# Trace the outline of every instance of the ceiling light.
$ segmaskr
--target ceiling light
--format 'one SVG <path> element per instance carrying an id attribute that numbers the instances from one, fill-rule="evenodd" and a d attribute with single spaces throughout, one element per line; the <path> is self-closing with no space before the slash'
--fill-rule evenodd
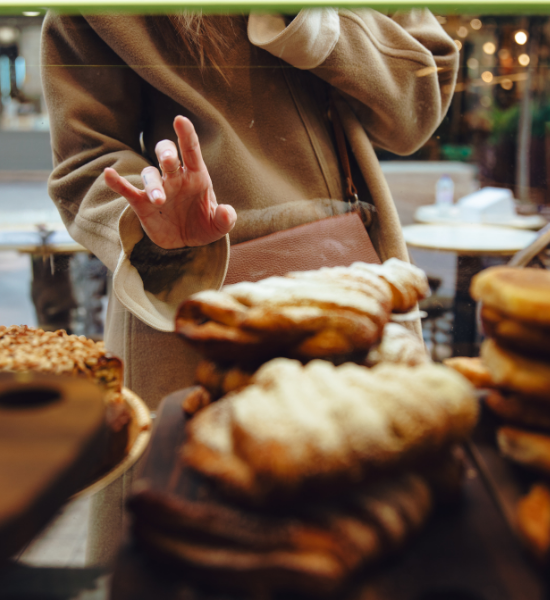
<path id="1" fill-rule="evenodd" d="M 495 53 L 496 49 L 496 47 L 494 43 L 490 42 L 486 42 L 483 46 L 483 50 L 486 54 L 491 55 Z"/>
<path id="2" fill-rule="evenodd" d="M 517 44 L 522 45 L 523 45 L 527 42 L 528 36 L 526 32 L 522 30 L 516 32 L 514 38 Z"/>
<path id="3" fill-rule="evenodd" d="M 481 21 L 479 19 L 475 18 L 470 22 L 470 27 L 471 25 L 472 29 L 477 30 L 481 29 L 482 25 Z"/>
<path id="4" fill-rule="evenodd" d="M 456 46 L 459 51 L 462 49 L 462 42 L 460 40 L 456 39 L 455 38 L 454 42 Z"/>
<path id="5" fill-rule="evenodd" d="M 520 65 L 525 67 L 529 65 L 530 61 L 530 57 L 526 54 L 522 54 L 518 56 L 518 61 Z"/>
<path id="6" fill-rule="evenodd" d="M 513 86 L 513 84 L 512 80 L 508 79 L 504 79 L 500 84 L 503 89 L 507 90 L 511 90 Z"/>
<path id="7" fill-rule="evenodd" d="M 0 44 L 5 46 L 14 44 L 18 37 L 16 28 L 10 27 L 5 26 L 0 28 Z"/>
<path id="8" fill-rule="evenodd" d="M 468 59 L 467 64 L 468 68 L 474 70 L 472 69 L 477 69 L 479 65 L 479 63 L 477 59 L 472 57 Z"/>
<path id="9" fill-rule="evenodd" d="M 493 75 L 490 71 L 486 71 L 482 73 L 481 78 L 485 83 L 490 83 L 493 79 Z"/>
<path id="10" fill-rule="evenodd" d="M 467 36 L 468 35 L 468 31 L 466 27 L 464 26 L 462 26 L 458 28 L 457 32 L 458 36 L 463 38 Z"/>

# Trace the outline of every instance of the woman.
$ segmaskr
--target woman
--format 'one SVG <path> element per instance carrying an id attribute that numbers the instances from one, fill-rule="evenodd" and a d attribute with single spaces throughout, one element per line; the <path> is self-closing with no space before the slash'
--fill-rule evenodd
<path id="1" fill-rule="evenodd" d="M 229 261 L 229 246 L 347 211 L 344 184 L 327 114 L 329 97 L 335 89 L 341 97 L 337 108 L 366 185 L 361 195 L 376 205 L 377 218 L 369 232 L 380 258 L 407 258 L 397 215 L 368 138 L 380 147 L 401 154 L 412 153 L 428 139 L 446 113 L 454 87 L 458 58 L 456 46 L 426 9 L 387 16 L 368 9 L 302 10 L 294 19 L 265 15 L 202 18 L 190 15 L 159 17 L 105 15 L 84 17 L 47 15 L 43 32 L 43 83 L 50 116 L 54 164 L 49 190 L 72 236 L 97 256 L 113 273 L 113 290 L 109 304 L 106 334 L 106 346 L 125 360 L 125 383 L 153 408 L 163 396 L 190 383 L 197 359 L 173 332 L 174 313 L 179 303 L 195 291 L 222 286 Z M 95 499 L 87 560 L 106 563 L 114 555 L 122 518 L 121 500 L 128 480 L 122 478 Z M 178 157 L 178 145 L 185 168 Z"/>
<path id="2" fill-rule="evenodd" d="M 229 258 L 229 241 L 234 244 L 346 211 L 341 171 L 327 116 L 328 98 L 334 88 L 340 93 L 340 109 L 349 141 L 379 214 L 370 234 L 381 260 L 394 256 L 407 260 L 395 209 L 379 189 L 384 183 L 370 143 L 399 154 L 409 154 L 424 144 L 447 112 L 454 85 L 458 59 L 456 46 L 426 9 L 386 16 L 369 9 L 302 10 L 294 19 L 271 15 L 223 17 L 178 16 L 160 17 L 104 15 L 83 17 L 47 15 L 43 33 L 43 83 L 50 116 L 55 167 L 50 179 L 50 191 L 72 236 L 101 259 L 114 275 L 106 329 L 106 346 L 125 360 L 127 384 L 153 407 L 169 392 L 189 384 L 197 360 L 172 332 L 174 312 L 180 302 L 195 291 L 222 286 Z M 178 157 L 178 140 L 185 168 Z"/>

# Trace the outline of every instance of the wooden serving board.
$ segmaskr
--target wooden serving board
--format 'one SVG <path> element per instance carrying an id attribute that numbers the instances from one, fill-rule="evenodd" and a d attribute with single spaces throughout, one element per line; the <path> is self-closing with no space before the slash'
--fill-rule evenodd
<path id="1" fill-rule="evenodd" d="M 542 578 L 522 554 L 476 470 L 470 464 L 464 487 L 464 496 L 461 504 L 450 509 L 438 511 L 417 538 L 410 543 L 402 554 L 358 575 L 347 590 L 338 595 L 338 600 L 543 600 L 546 592 Z M 119 556 L 112 582 L 111 597 L 120 600 L 183 600 L 242 600 L 242 596 L 224 592 L 208 591 L 187 577 L 183 568 L 173 568 L 146 554 L 130 537 Z M 189 488 L 185 473 L 179 466 L 176 454 L 184 438 L 185 419 L 180 405 L 187 392 L 183 390 L 166 397 L 159 407 L 150 445 L 144 459 L 141 479 L 155 491 L 176 495 Z M 299 599 L 296 595 L 282 594 L 274 598 Z"/>
<path id="2" fill-rule="evenodd" d="M 94 384 L 81 379 L 49 375 L 0 373 L 0 563 L 12 555 L 34 537 L 67 499 L 81 487 L 90 475 L 104 446 L 107 433 L 105 422 L 105 407 L 101 392 Z"/>

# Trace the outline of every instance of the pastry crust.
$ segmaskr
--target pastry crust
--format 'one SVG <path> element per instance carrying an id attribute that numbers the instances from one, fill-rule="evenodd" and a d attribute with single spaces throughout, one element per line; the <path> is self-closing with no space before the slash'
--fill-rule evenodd
<path id="1" fill-rule="evenodd" d="M 539 356 L 549 360 L 550 356 L 550 329 L 544 328 L 540 326 L 510 318 L 503 313 L 493 308 L 486 306 L 482 306 L 481 313 L 481 318 L 484 330 L 488 336 L 495 339 L 500 345 L 513 351 L 519 351 L 524 354 L 535 357 Z"/>
<path id="2" fill-rule="evenodd" d="M 218 485 L 230 493 L 259 503 L 274 495 L 292 497 L 306 487 L 342 481 L 350 484 L 371 477 L 412 457 L 439 449 L 468 435 L 476 422 L 478 406 L 468 382 L 457 373 L 440 365 L 429 364 L 412 367 L 385 364 L 369 369 L 351 364 L 335 367 L 326 361 L 313 361 L 304 367 L 297 362 L 285 359 L 275 359 L 261 368 L 254 376 L 252 385 L 227 397 L 199 412 L 189 424 L 187 440 L 182 450 L 182 460 L 200 473 L 215 480 Z"/>
<path id="3" fill-rule="evenodd" d="M 184 564 L 195 573 L 214 573 L 222 585 L 231 584 L 246 588 L 255 587 L 260 580 L 268 589 L 298 589 L 309 593 L 322 594 L 335 591 L 352 572 L 401 548 L 424 524 L 432 509 L 432 493 L 425 479 L 409 471 L 349 495 L 345 502 L 317 501 L 303 503 L 299 511 L 253 512 L 230 505 L 213 504 L 206 500 L 195 502 L 167 496 L 160 496 L 146 490 L 138 493 L 128 504 L 136 516 L 136 534 L 141 543 L 156 553 Z"/>
<path id="4" fill-rule="evenodd" d="M 541 401 L 541 399 L 517 395 L 504 395 L 500 392 L 492 389 L 484 400 L 489 409 L 504 420 L 511 423 L 550 431 L 550 398 L 548 403 Z"/>
<path id="5" fill-rule="evenodd" d="M 365 366 L 374 366 L 378 364 L 387 362 L 397 364 L 403 364 L 411 366 L 430 362 L 424 343 L 419 337 L 403 326 L 396 323 L 389 323 L 385 324 L 380 342 L 371 348 L 364 362 Z"/>
<path id="6" fill-rule="evenodd" d="M 487 268 L 473 278 L 470 289 L 471 296 L 475 299 L 513 319 L 528 323 L 550 327 L 550 271 L 532 268 L 518 268 L 503 266 Z"/>
<path id="7" fill-rule="evenodd" d="M 396 259 L 391 259 L 382 265 L 370 265 L 355 263 L 349 267 L 324 268 L 314 271 L 289 273 L 286 277 L 271 277 L 254 283 L 246 282 L 225 286 L 220 292 L 204 291 L 194 295 L 180 306 L 176 319 L 176 331 L 190 344 L 207 358 L 220 363 L 234 363 L 251 367 L 278 356 L 293 358 L 306 362 L 319 357 L 339 363 L 349 360 L 361 361 L 370 348 L 381 339 L 383 326 L 388 322 L 392 310 L 403 311 L 414 307 L 418 300 L 429 293 L 427 278 L 421 270 Z"/>
<path id="8" fill-rule="evenodd" d="M 483 342 L 481 349 L 481 357 L 491 373 L 495 385 L 527 395 L 531 395 L 543 398 L 550 398 L 550 364 L 546 362 L 523 356 L 500 347 L 493 339 L 488 339 Z"/>
<path id="9" fill-rule="evenodd" d="M 517 525 L 518 531 L 525 546 L 533 556 L 542 563 L 547 564 L 550 556 L 550 489 L 546 484 L 539 483 L 532 486 L 528 494 L 519 501 L 516 509 Z"/>
<path id="10" fill-rule="evenodd" d="M 544 473 L 550 473 L 550 437 L 539 433 L 535 433 L 512 427 L 507 426 L 500 428 L 497 432 L 497 442 L 500 450 L 503 455 L 513 461 L 531 469 Z"/>
<path id="11" fill-rule="evenodd" d="M 106 351 L 103 342 L 96 342 L 83 336 L 69 335 L 63 330 L 48 332 L 32 327 L 15 325 L 10 327 L 0 326 L 0 370 L 13 372 L 32 371 L 55 374 L 61 374 L 85 377 L 97 383 L 103 392 L 106 402 L 123 402 L 121 396 L 123 380 L 123 368 L 122 361 Z"/>
<path id="12" fill-rule="evenodd" d="M 495 383 L 491 374 L 484 362 L 482 358 L 478 357 L 473 358 L 469 357 L 454 357 L 443 360 L 443 364 L 455 370 L 466 378 L 478 389 L 495 387 Z"/>

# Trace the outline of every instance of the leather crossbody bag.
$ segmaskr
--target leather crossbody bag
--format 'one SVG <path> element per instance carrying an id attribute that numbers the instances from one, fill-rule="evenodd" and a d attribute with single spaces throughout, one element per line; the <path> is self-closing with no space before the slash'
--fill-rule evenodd
<path id="1" fill-rule="evenodd" d="M 344 132 L 338 113 L 333 103 L 331 103 L 331 117 L 339 158 L 346 180 L 346 199 L 349 204 L 350 212 L 305 224 L 232 246 L 230 259 L 225 284 L 237 283 L 241 281 L 256 281 L 271 276 L 281 276 L 291 271 L 315 270 L 324 267 L 347 266 L 357 261 L 380 264 L 380 260 L 373 246 L 360 214 L 357 191 L 352 179 Z"/>

